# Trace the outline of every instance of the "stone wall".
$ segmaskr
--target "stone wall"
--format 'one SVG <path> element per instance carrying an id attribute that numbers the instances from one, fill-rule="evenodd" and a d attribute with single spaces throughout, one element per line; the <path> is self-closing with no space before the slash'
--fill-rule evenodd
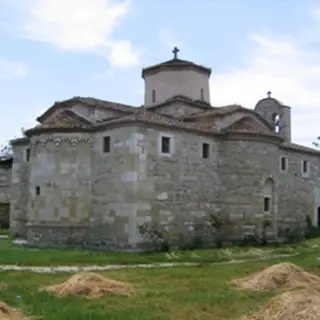
<path id="1" fill-rule="evenodd" d="M 38 243 L 41 245 L 54 244 L 78 244 L 86 241 L 90 226 L 91 211 L 91 150 L 92 138 L 90 134 L 82 133 L 75 133 L 63 134 L 56 133 L 54 134 L 42 134 L 31 138 L 31 151 L 30 176 L 28 190 L 29 199 L 28 204 L 28 216 L 27 235 L 29 244 Z"/>
<path id="2" fill-rule="evenodd" d="M 278 176 L 279 166 L 278 145 L 274 143 L 265 141 L 250 139 L 250 137 L 238 137 L 239 139 L 221 141 L 219 151 L 219 173 L 221 181 L 221 185 L 219 191 L 219 214 L 223 217 L 228 217 L 233 225 L 231 237 L 253 232 L 261 230 L 263 220 L 268 220 L 272 222 L 273 227 L 270 231 L 276 232 L 278 210 L 276 196 L 278 188 Z M 273 191 L 267 195 L 271 198 L 270 209 L 266 213 L 264 209 L 265 187 L 266 181 L 270 181 Z"/>
<path id="3" fill-rule="evenodd" d="M 149 243 L 138 233 L 138 227 L 144 223 L 153 223 L 164 228 L 173 242 L 189 241 L 192 237 L 199 236 L 212 241 L 212 231 L 204 224 L 211 213 L 231 222 L 228 236 L 237 238 L 255 230 L 261 232 L 263 220 L 270 220 L 273 224 L 267 231 L 271 234 L 278 234 L 280 229 L 291 228 L 303 223 L 307 214 L 311 215 L 315 224 L 320 222 L 320 157 L 315 154 L 298 151 L 292 148 L 281 148 L 272 140 L 263 140 L 247 136 L 231 136 L 224 140 L 193 133 L 139 125 L 107 129 L 94 134 L 57 134 L 31 137 L 31 162 L 26 162 L 25 151 L 29 144 L 13 145 L 14 157 L 12 173 L 11 228 L 13 233 L 26 234 L 24 222 L 28 220 L 27 228 L 29 245 L 52 246 L 84 246 L 100 249 L 144 249 Z M 170 154 L 163 154 L 160 149 L 162 136 L 170 138 Z M 103 152 L 103 141 L 106 136 L 110 136 L 110 152 Z M 202 149 L 203 144 L 209 145 L 209 158 L 203 158 Z M 302 173 L 302 160 L 308 160 L 308 175 Z M 286 170 L 281 170 L 281 157 L 286 157 L 288 164 Z M 270 198 L 270 209 L 265 209 L 265 198 Z"/>
<path id="4" fill-rule="evenodd" d="M 8 161 L 4 161 L 0 162 L 0 229 L 7 229 L 9 226 L 9 220 L 10 200 L 10 195 L 11 175 L 11 171 L 12 165 L 11 160 L 6 160 Z"/>
<path id="5" fill-rule="evenodd" d="M 30 162 L 27 161 L 26 155 L 26 151 L 29 147 L 29 143 L 26 139 L 12 145 L 13 157 L 12 172 L 11 176 L 10 201 L 10 231 L 12 235 L 22 237 L 26 237 L 27 208 L 28 206 L 28 195 L 29 173 L 29 166 Z"/>
<path id="6" fill-rule="evenodd" d="M 303 224 L 307 214 L 312 214 L 315 223 L 320 205 L 320 159 L 319 155 L 293 150 L 284 152 L 274 140 L 264 140 L 246 136 L 230 137 L 225 140 L 216 140 L 212 138 L 189 133 L 169 131 L 141 127 L 137 129 L 139 133 L 139 145 L 143 153 L 136 165 L 137 171 L 139 166 L 144 168 L 144 175 L 140 176 L 136 184 L 138 206 L 137 217 L 142 218 L 140 222 L 154 222 L 159 225 L 167 226 L 170 236 L 173 241 L 181 237 L 195 236 L 197 232 L 196 227 L 211 213 L 216 214 L 230 223 L 228 234 L 231 238 L 238 238 L 247 233 L 261 233 L 263 222 L 267 220 L 271 222 L 271 226 L 267 228 L 267 235 L 278 235 L 279 231 L 288 228 L 292 229 Z M 160 140 L 162 135 L 170 137 L 172 144 L 172 155 L 161 155 L 159 151 Z M 204 141 L 210 145 L 210 159 L 203 159 L 201 153 L 201 146 Z M 301 162 L 304 158 L 310 162 L 310 174 L 306 178 L 301 171 Z M 283 154 L 287 154 L 289 161 L 288 172 L 281 172 L 280 159 Z M 265 207 L 266 197 L 270 201 L 268 210 Z M 140 246 L 146 245 L 141 242 Z"/>
<path id="7" fill-rule="evenodd" d="M 140 176 L 137 186 L 137 196 L 139 207 L 137 214 L 140 219 L 139 223 L 149 222 L 161 225 L 169 232 L 172 241 L 183 241 L 183 239 L 197 234 L 197 227 L 200 227 L 199 233 L 204 233 L 203 224 L 208 215 L 216 212 L 218 207 L 218 195 L 220 184 L 220 179 L 218 173 L 218 143 L 214 138 L 202 137 L 191 133 L 147 128 L 139 127 L 139 144 L 143 152 L 137 165 L 144 169 L 144 174 Z M 172 150 L 170 155 L 161 154 L 160 145 L 162 136 L 170 137 Z M 209 143 L 209 159 L 202 159 L 202 143 Z M 147 245 L 142 242 L 140 246 Z"/>
<path id="8" fill-rule="evenodd" d="M 190 98 L 192 100 L 203 100 L 209 103 L 210 101 L 209 78 L 208 74 L 194 70 L 166 70 L 145 76 L 145 88 L 144 90 L 145 94 L 144 105 L 149 106 L 159 104 L 175 96 L 180 95 Z M 155 100 L 153 100 L 153 90 L 155 90 Z M 201 97 L 201 92 L 203 92 L 203 97 Z"/>
<path id="9" fill-rule="evenodd" d="M 316 226 L 320 221 L 317 215 L 318 208 L 320 207 L 320 156 L 311 153 L 301 152 L 293 149 L 281 148 L 280 151 L 280 156 L 284 156 L 287 160 L 287 169 L 283 171 L 279 170 L 279 186 L 278 190 L 279 214 L 279 226 L 284 229 L 294 225 L 299 226 L 302 220 L 304 221 L 306 215 L 310 215 L 310 216 Z M 309 162 L 309 174 L 303 174 L 302 169 L 302 161 L 305 160 Z"/>
<path id="10" fill-rule="evenodd" d="M 135 248 L 137 241 L 137 233 L 136 222 L 138 218 L 136 215 L 138 204 L 136 198 L 136 190 L 135 186 L 138 178 L 137 165 L 137 154 L 138 144 L 136 130 L 134 127 L 122 127 L 99 132 L 94 138 L 92 157 L 92 190 L 93 196 L 92 227 L 90 239 L 90 243 L 95 247 L 130 249 Z M 109 153 L 104 153 L 102 149 L 103 137 L 110 136 L 111 148 Z"/>

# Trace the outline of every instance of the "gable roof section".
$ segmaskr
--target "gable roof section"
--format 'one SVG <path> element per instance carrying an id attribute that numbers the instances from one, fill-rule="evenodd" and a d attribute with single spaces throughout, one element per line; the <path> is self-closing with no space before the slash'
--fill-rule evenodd
<path id="1" fill-rule="evenodd" d="M 271 124 L 267 121 L 259 114 L 253 110 L 251 109 L 246 108 L 240 105 L 234 104 L 235 105 L 231 105 L 220 107 L 212 107 L 212 110 L 205 112 L 192 115 L 188 116 L 184 120 L 188 121 L 201 120 L 202 118 L 211 117 L 221 117 L 225 116 L 241 111 L 248 114 L 249 115 L 253 116 L 261 122 L 268 128 L 273 131 L 273 128 Z"/>
<path id="2" fill-rule="evenodd" d="M 118 103 L 102 100 L 89 97 L 74 97 L 60 102 L 57 102 L 36 119 L 36 120 L 41 123 L 45 120 L 44 119 L 51 115 L 52 113 L 61 108 L 65 108 L 73 105 L 78 103 L 91 107 L 96 107 L 101 108 L 108 109 L 121 112 L 128 114 L 129 113 L 135 112 L 136 108 L 136 107 Z"/>
<path id="3" fill-rule="evenodd" d="M 56 126 L 54 125 L 61 126 L 66 125 L 75 126 L 79 126 L 83 125 L 86 126 L 94 124 L 88 120 L 82 117 L 73 111 L 69 109 L 66 109 L 57 114 L 55 117 L 46 123 L 47 125 Z"/>
<path id="4" fill-rule="evenodd" d="M 72 111 L 67 109 L 62 111 L 55 117 L 51 121 L 46 124 L 42 124 L 29 129 L 25 131 L 26 136 L 29 137 L 35 134 L 43 132 L 69 132 L 88 131 L 92 131 L 93 123 L 83 118 L 77 114 Z"/>
<path id="5" fill-rule="evenodd" d="M 241 118 L 234 122 L 230 125 L 223 129 L 222 128 L 222 132 L 229 133 L 249 133 L 265 135 L 273 136 L 279 138 L 279 136 L 272 130 L 263 123 L 260 121 L 256 119 L 251 115 L 249 115 Z"/>
<path id="6" fill-rule="evenodd" d="M 186 60 L 183 60 L 176 58 L 170 60 L 142 69 L 142 78 L 146 78 L 144 77 L 164 70 L 174 70 L 193 69 L 199 71 L 208 75 L 208 78 L 211 74 L 211 69 L 194 63 Z"/>

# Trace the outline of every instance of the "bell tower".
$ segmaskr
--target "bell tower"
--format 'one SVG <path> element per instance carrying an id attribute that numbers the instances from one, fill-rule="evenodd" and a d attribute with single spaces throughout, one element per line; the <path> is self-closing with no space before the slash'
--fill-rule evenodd
<path id="1" fill-rule="evenodd" d="M 256 105 L 254 110 L 273 126 L 275 132 L 282 138 L 287 142 L 291 142 L 291 108 L 283 104 L 277 100 L 271 97 L 271 91 L 267 91 L 267 98 L 261 99 Z"/>

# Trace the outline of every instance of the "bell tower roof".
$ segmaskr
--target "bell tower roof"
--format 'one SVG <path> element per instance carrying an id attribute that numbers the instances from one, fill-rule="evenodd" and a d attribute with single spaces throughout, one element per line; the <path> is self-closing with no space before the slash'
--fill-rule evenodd
<path id="1" fill-rule="evenodd" d="M 194 63 L 190 61 L 184 60 L 178 58 L 178 53 L 180 50 L 176 47 L 175 47 L 172 52 L 175 56 L 173 58 L 164 62 L 154 65 L 142 69 L 142 76 L 143 80 L 146 76 L 165 70 L 181 70 L 192 69 L 208 75 L 206 76 L 210 77 L 211 73 L 211 69 Z"/>

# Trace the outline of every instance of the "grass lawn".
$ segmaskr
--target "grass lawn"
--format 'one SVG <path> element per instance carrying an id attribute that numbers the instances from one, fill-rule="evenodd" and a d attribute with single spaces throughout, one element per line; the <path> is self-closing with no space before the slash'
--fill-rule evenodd
<path id="1" fill-rule="evenodd" d="M 117 264 L 139 264 L 163 262 L 185 262 L 206 263 L 222 261 L 226 261 L 234 259 L 255 259 L 267 255 L 291 254 L 297 251 L 297 247 L 287 246 L 272 247 L 272 246 L 255 249 L 242 247 L 243 248 L 235 247 L 223 249 L 212 249 L 174 252 L 168 253 L 130 253 L 108 252 L 96 252 L 80 250 L 64 250 L 42 249 L 29 249 L 21 247 L 16 247 L 11 245 L 9 240 L 0 240 L 0 264 L 35 265 L 39 266 L 50 265 L 94 265 Z"/>
<path id="2" fill-rule="evenodd" d="M 7 229 L 0 229 L 0 235 L 9 235 L 9 230 Z"/>
<path id="3" fill-rule="evenodd" d="M 22 308 L 26 314 L 41 317 L 46 320 L 106 320 L 151 320 L 155 319 L 190 320 L 225 320 L 237 319 L 250 311 L 257 309 L 277 292 L 263 293 L 239 292 L 234 289 L 225 282 L 235 277 L 240 277 L 264 267 L 279 262 L 290 261 L 320 275 L 320 269 L 316 268 L 315 260 L 318 255 L 314 252 L 310 253 L 306 252 L 299 256 L 288 259 L 277 259 L 272 261 L 256 262 L 248 262 L 237 265 L 203 265 L 199 267 L 185 267 L 146 269 L 129 269 L 109 271 L 101 273 L 110 278 L 130 283 L 134 286 L 136 293 L 133 297 L 109 296 L 96 300 L 86 300 L 80 297 L 58 298 L 48 294 L 37 292 L 40 286 L 65 281 L 70 275 L 64 274 L 37 274 L 26 272 L 0 272 L 0 282 L 7 283 L 8 287 L 1 288 L 1 300 L 12 306 L 16 306 Z M 15 298 L 19 295 L 20 299 Z"/>

